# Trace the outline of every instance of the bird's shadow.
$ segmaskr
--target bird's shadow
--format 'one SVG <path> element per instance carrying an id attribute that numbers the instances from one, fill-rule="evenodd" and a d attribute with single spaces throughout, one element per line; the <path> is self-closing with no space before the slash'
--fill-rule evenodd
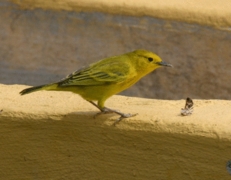
<path id="1" fill-rule="evenodd" d="M 87 121 L 91 123 L 98 124 L 105 124 L 106 121 L 108 121 L 108 119 L 111 119 L 111 122 L 110 122 L 113 127 L 114 123 L 115 120 L 116 122 L 116 118 L 117 120 L 119 116 L 117 114 L 113 113 L 103 114 L 99 114 L 99 112 L 97 111 L 79 111 L 77 112 L 72 112 L 67 114 L 63 116 L 63 120 L 74 121 Z"/>

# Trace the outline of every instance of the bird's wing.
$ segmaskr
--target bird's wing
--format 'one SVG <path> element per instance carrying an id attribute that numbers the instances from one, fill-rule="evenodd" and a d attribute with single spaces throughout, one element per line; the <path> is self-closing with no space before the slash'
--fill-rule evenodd
<path id="1" fill-rule="evenodd" d="M 79 86 L 84 85 L 82 86 L 89 85 L 87 86 L 96 85 L 103 85 L 109 83 L 115 83 L 122 82 L 129 78 L 134 76 L 132 75 L 135 73 L 130 73 L 130 68 L 128 64 L 123 62 L 124 61 L 111 61 L 113 62 L 97 63 L 84 68 L 82 68 L 69 75 L 63 80 L 59 82 L 59 86 L 73 86 L 77 85 Z"/>

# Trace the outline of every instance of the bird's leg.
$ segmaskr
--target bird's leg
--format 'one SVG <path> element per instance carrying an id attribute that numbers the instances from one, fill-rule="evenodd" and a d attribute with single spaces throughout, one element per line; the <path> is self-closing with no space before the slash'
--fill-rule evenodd
<path id="1" fill-rule="evenodd" d="M 121 121 L 122 119 L 136 116 L 137 114 L 138 113 L 134 114 L 128 114 L 130 113 L 126 114 L 116 110 L 110 109 L 106 107 L 100 108 L 98 105 L 91 101 L 89 101 L 91 104 L 98 108 L 101 112 L 97 113 L 94 117 L 95 117 L 102 114 L 115 113 L 119 115 L 120 115 L 120 119 L 119 117 L 113 124 L 114 125 Z"/>
<path id="2" fill-rule="evenodd" d="M 97 104 L 92 101 L 87 101 L 89 102 L 101 111 L 102 112 L 97 113 L 94 117 L 98 116 L 98 115 L 111 113 L 115 112 L 106 108 L 100 108 Z"/>
<path id="3" fill-rule="evenodd" d="M 115 113 L 121 116 L 113 123 L 114 126 L 122 120 L 122 119 L 136 116 L 138 113 L 134 114 L 129 114 L 131 113 L 126 114 L 116 110 L 111 109 L 104 107 L 104 111 L 105 110 L 108 112 Z"/>
<path id="4" fill-rule="evenodd" d="M 95 103 L 92 101 L 87 101 L 90 103 L 100 110 L 102 112 L 101 108 Z"/>

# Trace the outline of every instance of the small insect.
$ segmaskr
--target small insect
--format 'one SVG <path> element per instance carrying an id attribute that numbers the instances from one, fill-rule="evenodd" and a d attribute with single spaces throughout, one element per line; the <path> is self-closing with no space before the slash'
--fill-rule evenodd
<path id="1" fill-rule="evenodd" d="M 185 108 L 182 108 L 181 111 L 181 115 L 184 116 L 191 115 L 193 111 L 193 102 L 191 98 L 187 97 L 186 100 Z"/>

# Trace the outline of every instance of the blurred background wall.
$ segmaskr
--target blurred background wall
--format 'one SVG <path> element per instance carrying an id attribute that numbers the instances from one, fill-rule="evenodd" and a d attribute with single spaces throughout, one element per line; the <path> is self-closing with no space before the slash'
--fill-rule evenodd
<path id="1" fill-rule="evenodd" d="M 6 0 L 0 0 L 0 83 L 5 84 L 16 84 L 39 85 L 57 81 L 74 71 L 83 66 L 107 57 L 118 55 L 137 49 L 146 49 L 155 52 L 165 61 L 172 64 L 175 68 L 162 68 L 155 71 L 143 79 L 130 89 L 123 92 L 120 94 L 131 96 L 136 96 L 148 98 L 165 99 L 183 99 L 187 97 L 205 99 L 231 99 L 231 30 L 196 24 L 157 18 L 149 16 L 136 16 L 106 13 L 94 11 L 80 11 L 48 10 L 40 8 L 30 9 L 31 8 L 23 9 L 11 2 Z"/>

